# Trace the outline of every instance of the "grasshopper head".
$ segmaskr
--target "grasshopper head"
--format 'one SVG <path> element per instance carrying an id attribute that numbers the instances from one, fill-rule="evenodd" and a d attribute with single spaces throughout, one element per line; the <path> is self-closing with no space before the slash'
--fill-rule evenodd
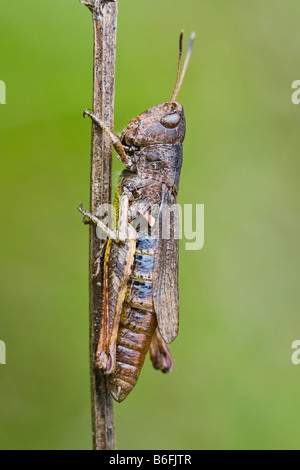
<path id="1" fill-rule="evenodd" d="M 185 123 L 184 111 L 182 105 L 174 101 L 170 101 L 156 106 L 146 111 L 130 122 L 126 129 L 123 132 L 122 140 L 127 145 L 133 145 L 139 147 L 154 144 L 169 144 L 182 143 L 184 139 L 186 126 Z"/>
<path id="2" fill-rule="evenodd" d="M 195 35 L 196 34 L 192 33 L 189 44 L 188 51 L 181 75 L 180 74 L 182 52 L 183 30 L 180 35 L 179 48 L 179 56 L 175 86 L 170 101 L 164 103 L 151 108 L 133 119 L 124 130 L 122 136 L 122 142 L 126 145 L 139 147 L 154 144 L 173 144 L 182 143 L 184 139 L 186 127 L 183 106 L 176 101 L 183 82 L 191 54 Z"/>

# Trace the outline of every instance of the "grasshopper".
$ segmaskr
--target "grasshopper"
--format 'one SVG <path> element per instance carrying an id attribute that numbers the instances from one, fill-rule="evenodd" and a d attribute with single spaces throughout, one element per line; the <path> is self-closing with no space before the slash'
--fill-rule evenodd
<path id="1" fill-rule="evenodd" d="M 180 35 L 179 48 L 179 56 L 175 86 L 170 101 L 154 106 L 130 121 L 119 138 L 100 120 L 87 110 L 83 114 L 89 116 L 95 124 L 108 134 L 120 160 L 126 168 L 119 179 L 114 204 L 117 209 L 117 230 L 111 230 L 98 218 L 79 206 L 79 210 L 84 215 L 86 223 L 94 223 L 104 231 L 108 237 L 104 254 L 99 254 L 99 265 L 103 270 L 103 299 L 100 334 L 95 363 L 107 376 L 107 383 L 111 394 L 116 401 L 122 402 L 132 390 L 137 382 L 148 350 L 154 367 L 165 373 L 173 370 L 173 360 L 168 346 L 178 335 L 179 304 L 178 289 L 178 240 L 175 235 L 178 214 L 174 211 L 170 224 L 170 233 L 168 237 L 163 237 L 160 230 L 153 230 L 162 227 L 166 207 L 176 207 L 183 153 L 182 145 L 185 137 L 186 127 L 184 112 L 182 105 L 176 101 L 182 85 L 191 54 L 195 33 L 191 35 L 187 55 L 181 74 L 183 30 Z M 146 220 L 146 229 L 133 223 L 137 213 Z M 154 206 L 158 208 L 155 218 L 148 213 Z"/>

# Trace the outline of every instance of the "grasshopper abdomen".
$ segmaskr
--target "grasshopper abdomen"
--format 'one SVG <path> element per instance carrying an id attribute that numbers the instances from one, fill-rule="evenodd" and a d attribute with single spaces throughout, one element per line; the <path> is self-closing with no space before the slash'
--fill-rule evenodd
<path id="1" fill-rule="evenodd" d="M 135 385 L 139 377 L 157 325 L 157 322 L 153 306 L 152 293 L 152 283 L 154 264 L 154 253 L 156 241 L 155 239 L 141 237 L 137 241 L 137 246 L 131 275 L 128 281 L 126 294 L 122 310 L 117 342 L 116 357 L 116 369 L 114 373 L 108 376 L 107 383 L 113 397 L 119 402 L 125 399 Z"/>

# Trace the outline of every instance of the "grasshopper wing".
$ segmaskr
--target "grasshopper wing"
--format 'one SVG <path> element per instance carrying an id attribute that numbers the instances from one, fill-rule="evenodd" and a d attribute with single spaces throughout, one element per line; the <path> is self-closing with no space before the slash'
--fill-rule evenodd
<path id="1" fill-rule="evenodd" d="M 153 301 L 158 323 L 159 332 L 166 343 L 171 343 L 176 337 L 178 333 L 179 313 L 178 265 L 178 238 L 176 235 L 178 228 L 178 214 L 177 205 L 165 204 L 163 209 L 160 211 L 159 220 L 160 231 L 155 253 L 154 271 L 153 278 Z M 167 221 L 167 233 L 163 227 Z"/>

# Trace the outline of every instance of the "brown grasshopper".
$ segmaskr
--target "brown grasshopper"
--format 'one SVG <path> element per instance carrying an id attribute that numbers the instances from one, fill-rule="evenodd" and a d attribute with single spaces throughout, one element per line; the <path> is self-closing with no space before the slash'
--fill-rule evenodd
<path id="1" fill-rule="evenodd" d="M 119 402 L 125 399 L 137 382 L 148 350 L 154 367 L 166 373 L 173 369 L 173 360 L 167 345 L 177 337 L 179 310 L 178 285 L 178 240 L 175 236 L 175 226 L 177 222 L 177 214 L 173 212 L 170 225 L 170 233 L 167 238 L 162 236 L 160 231 L 154 230 L 162 226 L 166 207 L 176 205 L 183 154 L 182 145 L 185 136 L 186 128 L 183 107 L 176 100 L 182 85 L 190 57 L 195 34 L 191 35 L 187 56 L 180 77 L 183 32 L 181 32 L 176 82 L 170 101 L 151 108 L 133 119 L 123 131 L 120 139 L 101 121 L 87 110 L 83 114 L 89 116 L 101 129 L 109 135 L 119 158 L 126 167 L 120 178 L 115 198 L 115 205 L 118 209 L 117 230 L 113 231 L 104 225 L 98 218 L 79 207 L 87 221 L 94 223 L 108 235 L 104 256 L 99 255 L 103 272 L 103 301 L 100 336 L 96 356 L 96 364 L 107 376 L 107 384 L 114 399 Z M 134 223 L 137 213 L 147 221 L 147 230 Z M 159 207 L 155 217 L 148 214 L 154 206 Z"/>

